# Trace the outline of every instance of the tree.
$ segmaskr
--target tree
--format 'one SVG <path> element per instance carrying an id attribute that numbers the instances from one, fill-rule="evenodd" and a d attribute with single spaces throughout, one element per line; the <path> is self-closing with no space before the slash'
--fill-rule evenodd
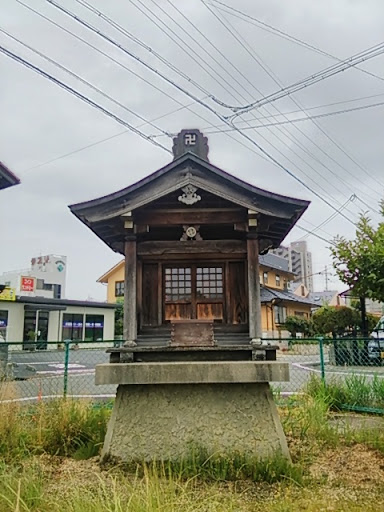
<path id="1" fill-rule="evenodd" d="M 319 334 L 326 335 L 330 333 L 335 337 L 343 334 L 349 331 L 355 331 L 358 329 L 360 321 L 360 314 L 355 310 L 345 306 L 329 306 L 327 305 L 320 308 L 312 314 L 312 319 L 315 331 Z"/>
<path id="2" fill-rule="evenodd" d="M 309 336 L 313 333 L 312 326 L 312 322 L 303 317 L 295 316 L 287 316 L 283 326 L 289 332 L 294 339 L 298 333 L 302 333 L 305 336 Z"/>
<path id="3" fill-rule="evenodd" d="M 376 228 L 365 214 L 361 216 L 357 224 L 355 239 L 352 241 L 340 236 L 335 239 L 334 244 L 330 249 L 333 257 L 333 264 L 339 279 L 351 289 L 354 296 L 360 299 L 362 320 L 362 329 L 364 336 L 368 336 L 368 327 L 365 309 L 365 298 L 369 298 L 382 302 L 384 302 L 384 201 L 381 204 L 381 212 L 383 219 Z"/>

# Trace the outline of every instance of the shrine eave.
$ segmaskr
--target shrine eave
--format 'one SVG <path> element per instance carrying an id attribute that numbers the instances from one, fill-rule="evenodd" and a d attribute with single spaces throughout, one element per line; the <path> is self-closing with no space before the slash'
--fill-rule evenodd
<path id="1" fill-rule="evenodd" d="M 102 240 L 116 252 L 123 253 L 123 244 L 125 232 L 122 218 L 126 215 L 133 215 L 141 208 L 150 204 L 156 200 L 169 194 L 180 190 L 187 185 L 192 185 L 200 192 L 208 192 L 231 203 L 236 207 L 240 207 L 257 216 L 260 222 L 259 234 L 261 239 L 266 239 L 266 245 L 277 247 L 282 241 L 308 207 L 309 201 L 281 195 L 254 186 L 224 171 L 192 153 L 188 152 L 145 178 L 123 189 L 108 195 L 89 201 L 69 206 L 72 213 L 76 216 Z"/>
<path id="2" fill-rule="evenodd" d="M 218 179 L 234 185 L 244 193 L 244 205 L 251 209 L 256 207 L 257 200 L 264 204 L 269 203 L 268 213 L 272 215 L 280 216 L 278 210 L 287 210 L 298 209 L 304 211 L 310 205 L 309 201 L 286 196 L 265 190 L 250 184 L 240 179 L 202 159 L 190 152 L 188 152 L 153 173 L 125 188 L 110 194 L 91 200 L 71 205 L 69 207 L 72 213 L 82 220 L 87 217 L 91 220 L 95 212 L 103 212 L 104 216 L 97 215 L 97 220 L 102 220 L 102 218 L 109 218 L 119 215 L 121 206 L 128 205 L 130 197 L 140 191 L 144 192 L 145 189 L 153 182 L 177 169 L 186 168 L 188 164 L 197 166 L 207 172 L 207 176 L 215 177 Z M 129 204 L 129 208 L 134 209 L 136 204 Z"/>

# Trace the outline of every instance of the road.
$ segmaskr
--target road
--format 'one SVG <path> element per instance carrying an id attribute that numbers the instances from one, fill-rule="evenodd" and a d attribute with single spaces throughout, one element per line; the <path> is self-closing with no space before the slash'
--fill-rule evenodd
<path id="1" fill-rule="evenodd" d="M 62 396 L 64 388 L 64 375 L 65 355 L 64 351 L 54 350 L 31 352 L 10 352 L 10 362 L 21 366 L 28 365 L 36 370 L 34 377 L 23 381 L 12 381 L 7 385 L 7 389 L 0 394 L 0 399 L 20 399 L 38 397 Z M 95 365 L 109 361 L 109 356 L 104 349 L 89 349 L 71 350 L 69 354 L 68 377 L 68 395 L 84 396 L 89 395 L 115 395 L 116 386 L 94 386 Z M 4 392 L 6 396 L 1 396 Z"/>
<path id="2" fill-rule="evenodd" d="M 31 399 L 39 396 L 43 397 L 62 396 L 64 387 L 64 351 L 51 350 L 32 352 L 10 352 L 10 361 L 22 366 L 27 365 L 31 366 L 37 370 L 33 378 L 23 381 L 13 381 L 4 385 L 0 386 L 0 400 L 11 399 Z M 92 396 L 101 398 L 115 395 L 116 385 L 96 386 L 94 383 L 95 365 L 108 362 L 109 356 L 103 349 L 89 349 L 71 350 L 69 356 L 67 395 L 78 396 Z M 309 379 L 311 374 L 320 374 L 319 364 L 319 357 L 315 355 L 288 355 L 278 351 L 278 360 L 288 362 L 290 366 L 290 382 L 272 384 L 283 392 L 295 392 L 301 389 Z M 342 368 L 333 368 L 333 373 L 342 377 L 358 370 Z M 367 367 L 358 371 L 362 375 L 372 376 L 378 371 Z"/>

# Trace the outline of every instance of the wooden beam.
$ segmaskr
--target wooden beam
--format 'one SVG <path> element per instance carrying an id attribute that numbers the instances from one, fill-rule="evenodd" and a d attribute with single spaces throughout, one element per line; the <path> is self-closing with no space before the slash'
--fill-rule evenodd
<path id="1" fill-rule="evenodd" d="M 131 236 L 125 241 L 125 258 L 124 303 L 124 316 L 123 321 L 125 345 L 131 346 L 136 344 L 137 332 L 137 312 L 136 308 L 137 294 L 137 266 L 136 239 Z"/>
<path id="2" fill-rule="evenodd" d="M 231 224 L 246 222 L 246 215 L 244 210 L 238 209 L 225 210 L 219 211 L 214 209 L 201 211 L 197 210 L 193 211 L 189 210 L 179 210 L 175 211 L 154 209 L 152 210 L 137 212 L 134 217 L 135 223 L 141 225 L 150 225 L 154 226 L 196 224 L 202 225 L 207 224 Z"/>
<path id="3" fill-rule="evenodd" d="M 183 254 L 192 255 L 190 254 L 199 255 L 216 253 L 227 254 L 245 254 L 247 249 L 245 241 L 239 240 L 218 240 L 216 241 L 208 240 L 206 241 L 147 241 L 138 243 L 137 254 L 141 256 Z"/>
<path id="4" fill-rule="evenodd" d="M 249 332 L 251 340 L 257 341 L 261 339 L 262 335 L 261 310 L 260 284 L 259 269 L 259 245 L 257 237 L 249 237 L 247 241 L 247 251 L 248 273 L 248 285 L 249 307 Z"/>

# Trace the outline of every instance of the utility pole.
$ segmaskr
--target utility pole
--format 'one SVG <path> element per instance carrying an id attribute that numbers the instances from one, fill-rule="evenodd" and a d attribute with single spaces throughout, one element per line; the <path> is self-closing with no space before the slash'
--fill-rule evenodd
<path id="1" fill-rule="evenodd" d="M 326 264 L 325 266 L 324 272 L 325 280 L 325 290 L 328 291 L 328 283 L 329 279 L 328 274 L 329 276 L 328 272 L 328 268 Z"/>

